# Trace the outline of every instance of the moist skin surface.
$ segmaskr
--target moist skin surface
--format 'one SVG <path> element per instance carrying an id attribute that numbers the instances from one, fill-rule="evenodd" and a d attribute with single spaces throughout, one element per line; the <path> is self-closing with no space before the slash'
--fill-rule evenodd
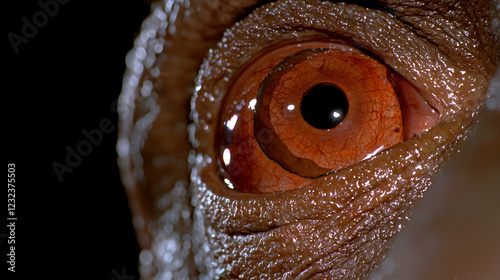
<path id="1" fill-rule="evenodd" d="M 360 5 L 328 1 L 277 1 L 262 3 L 255 1 L 165 1 L 152 4 L 152 13 L 145 21 L 133 49 L 127 57 L 127 71 L 119 104 L 120 132 L 117 148 L 122 177 L 130 202 L 139 243 L 143 250 L 141 254 L 141 273 L 144 279 L 187 279 L 363 279 L 378 263 L 407 216 L 408 210 L 424 195 L 434 176 L 471 129 L 482 107 L 491 78 L 499 65 L 498 11 L 493 1 L 482 1 L 472 4 L 467 1 L 384 1 Z M 216 148 L 218 121 L 224 98 L 240 70 L 262 53 L 283 42 L 298 42 L 307 38 L 327 38 L 348 43 L 372 54 L 416 88 L 424 100 L 440 113 L 437 123 L 419 135 L 383 151 L 366 160 L 328 175 L 322 176 L 305 186 L 287 191 L 253 194 L 231 190 L 219 175 L 219 155 Z"/>

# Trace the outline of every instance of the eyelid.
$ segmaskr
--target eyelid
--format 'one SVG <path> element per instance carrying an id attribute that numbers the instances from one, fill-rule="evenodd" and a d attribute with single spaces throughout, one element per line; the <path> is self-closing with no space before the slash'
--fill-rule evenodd
<path id="1" fill-rule="evenodd" d="M 205 197 L 202 209 L 214 217 L 221 216 L 228 223 L 216 223 L 221 230 L 232 232 L 257 231 L 312 217 L 308 213 L 314 213 L 316 218 L 342 209 L 349 200 L 358 197 L 359 208 L 355 211 L 366 211 L 366 207 L 375 207 L 373 203 L 396 198 L 403 185 L 399 181 L 405 168 L 412 170 L 412 177 L 421 176 L 421 189 L 429 185 L 431 176 L 436 173 L 442 161 L 441 157 L 448 152 L 445 143 L 455 143 L 461 136 L 450 133 L 441 133 L 437 138 L 427 133 L 420 138 L 410 140 L 380 154 L 365 162 L 322 179 L 312 188 L 307 187 L 282 193 L 251 195 L 229 190 L 214 173 L 216 169 L 213 135 L 222 101 L 238 71 L 261 52 L 273 47 L 278 41 L 296 41 L 314 37 L 325 38 L 333 36 L 348 40 L 378 55 L 390 66 L 411 81 L 419 81 L 421 91 L 436 102 L 435 107 L 446 106 L 446 93 L 437 90 L 448 85 L 447 76 L 440 76 L 436 79 L 425 80 L 426 76 L 446 66 L 448 60 L 420 37 L 408 30 L 406 26 L 390 15 L 352 5 L 311 1 L 307 3 L 273 3 L 258 9 L 225 33 L 218 47 L 212 50 L 201 68 L 192 102 L 194 125 L 191 138 L 205 140 L 197 142 L 197 150 L 212 160 L 194 167 L 192 176 L 205 178 L 198 190 Z M 401 45 L 393 40 L 397 36 L 408 39 Z M 374 28 L 373 24 L 379 28 L 358 35 L 358 31 Z M 308 205 L 309 211 L 298 210 L 304 203 Z M 326 11 L 326 15 L 320 18 L 313 16 Z M 359 197 L 370 190 L 374 193 L 365 197 Z M 353 31 L 345 27 L 350 23 L 354 24 Z M 353 186 L 353 182 L 361 182 L 366 184 Z M 436 167 L 429 169 L 421 167 L 427 165 Z M 415 71 L 423 75 L 415 78 Z M 450 128 L 444 126 L 433 131 Z M 284 205 L 275 201 L 288 201 Z M 256 219 L 264 224 L 255 224 Z M 433 63 L 432 69 L 426 70 Z M 269 14 L 274 15 L 270 21 Z"/>

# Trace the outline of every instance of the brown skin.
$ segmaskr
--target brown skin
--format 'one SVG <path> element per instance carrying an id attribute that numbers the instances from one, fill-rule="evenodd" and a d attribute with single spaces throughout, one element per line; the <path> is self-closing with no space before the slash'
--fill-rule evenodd
<path id="1" fill-rule="evenodd" d="M 169 5 L 159 4 L 136 42 L 135 55 L 130 55 L 119 109 L 121 118 L 118 148 L 123 181 L 128 194 L 140 245 L 143 249 L 141 272 L 144 278 L 172 273 L 174 279 L 190 278 L 221 279 L 243 278 L 288 279 L 359 279 L 365 277 L 380 260 L 410 209 L 427 190 L 432 178 L 464 138 L 476 120 L 491 78 L 498 66 L 500 43 L 489 25 L 497 14 L 491 1 L 481 1 L 473 5 L 466 1 L 426 1 L 427 5 L 401 4 L 399 0 L 382 3 L 391 14 L 376 9 L 321 1 L 279 1 L 262 6 L 254 1 L 225 2 L 189 1 L 190 5 L 180 2 Z M 434 127 L 418 136 L 382 152 L 370 159 L 316 180 L 308 186 L 294 190 L 263 194 L 249 194 L 228 189 L 218 176 L 215 132 L 222 99 L 236 73 L 261 51 L 281 41 L 324 36 L 340 38 L 371 52 L 415 86 L 427 101 L 440 112 L 440 119 Z M 186 130 L 191 109 L 193 124 Z M 195 88 L 195 97 L 189 105 Z M 146 49 L 146 57 L 140 55 Z"/>

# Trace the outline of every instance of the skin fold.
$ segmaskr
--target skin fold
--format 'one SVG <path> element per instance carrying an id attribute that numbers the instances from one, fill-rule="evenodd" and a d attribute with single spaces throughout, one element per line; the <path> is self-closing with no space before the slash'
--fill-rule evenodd
<path id="1" fill-rule="evenodd" d="M 144 279 L 251 279 L 363 279 L 376 266 L 407 218 L 408 211 L 426 192 L 433 178 L 446 160 L 452 156 L 473 126 L 483 105 L 491 78 L 498 67 L 500 48 L 498 33 L 498 10 L 492 1 L 403 1 L 396 0 L 363 4 L 322 1 L 280 1 L 261 3 L 257 1 L 192 1 L 165 1 L 152 4 L 152 13 L 145 21 L 131 51 L 127 57 L 127 70 L 119 103 L 120 133 L 117 148 L 122 177 L 129 199 L 141 252 L 141 274 Z M 308 186 L 288 191 L 262 194 L 244 193 L 229 189 L 218 175 L 218 154 L 215 148 L 217 128 L 222 101 L 238 71 L 259 54 L 279 42 L 321 36 L 340 38 L 371 53 L 417 88 L 423 98 L 440 112 L 438 123 L 420 135 L 381 152 L 371 158 L 329 175 L 320 177 Z"/>

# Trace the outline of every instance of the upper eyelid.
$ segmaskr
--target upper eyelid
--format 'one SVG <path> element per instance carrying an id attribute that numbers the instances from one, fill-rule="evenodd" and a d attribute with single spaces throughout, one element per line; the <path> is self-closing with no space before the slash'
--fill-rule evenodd
<path id="1" fill-rule="evenodd" d="M 415 86 L 420 89 L 424 98 L 429 101 L 441 111 L 442 107 L 465 102 L 453 94 L 452 88 L 468 82 L 479 84 L 475 80 L 484 78 L 464 70 L 457 73 L 450 72 L 457 66 L 453 64 L 456 58 L 451 60 L 422 34 L 415 34 L 411 26 L 400 18 L 406 15 L 405 4 L 400 1 L 373 1 L 383 5 L 368 5 L 370 12 L 366 19 L 359 21 L 366 23 L 367 29 L 378 21 L 387 21 L 382 25 L 391 30 L 387 33 L 379 32 L 369 32 L 382 40 L 371 40 L 370 36 L 356 39 L 360 43 L 369 42 L 367 48 L 373 53 L 378 56 Z M 217 29 L 222 35 L 222 30 L 238 24 L 241 19 L 251 14 L 265 4 L 273 1 L 257 1 L 251 0 L 227 3 L 223 1 L 220 5 L 216 6 L 202 2 L 208 14 L 225 15 L 203 28 L 211 33 Z M 394 30 L 390 27 L 395 24 L 400 26 L 396 31 L 406 30 L 396 35 L 400 38 L 413 37 L 412 42 L 397 42 L 391 46 L 383 39 Z M 401 44 L 407 45 L 406 54 L 401 56 L 391 55 L 397 53 Z M 300 5 L 306 5 L 310 4 L 317 5 L 317 1 L 296 1 Z M 344 5 L 356 6 L 359 1 L 349 1 L 354 4 L 343 4 Z M 440 96 L 446 96 L 451 98 L 442 101 Z M 426 59 L 419 59 L 413 55 L 418 54 Z M 330 1 L 321 4 L 341 4 Z M 408 48 L 408 43 L 414 43 L 414 48 Z M 196 9 L 195 5 L 191 5 L 188 9 Z M 396 17 L 394 11 L 399 7 Z M 272 5 L 283 2 L 275 1 Z M 461 108 L 456 107 L 453 111 L 457 111 Z M 434 13 L 439 15 L 439 11 Z M 337 15 L 345 17 L 345 15 Z"/>
<path id="2" fill-rule="evenodd" d="M 367 49 L 379 57 L 387 64 L 412 83 L 423 92 L 424 99 L 433 101 L 433 105 L 439 108 L 445 106 L 447 100 L 440 100 L 437 94 L 446 93 L 451 88 L 448 84 L 456 78 L 448 73 L 447 69 L 453 68 L 452 63 L 437 48 L 409 30 L 407 26 L 391 15 L 377 10 L 369 10 L 352 5 L 325 3 L 310 1 L 306 3 L 295 4 L 296 10 L 300 9 L 299 5 L 302 5 L 302 16 L 311 18 L 310 28 L 330 32 L 329 28 L 334 30 L 335 34 L 352 39 L 357 44 Z M 281 39 L 285 39 L 290 30 L 282 29 L 278 26 L 273 26 L 276 21 L 272 23 L 266 23 L 264 19 L 254 18 L 252 14 L 251 17 L 235 24 L 224 36 L 220 45 L 209 56 L 208 60 L 202 67 L 202 71 L 209 71 L 213 74 L 219 74 L 220 78 L 232 75 L 235 69 L 242 66 L 240 62 L 250 61 L 257 52 L 275 43 Z M 297 12 L 284 10 L 281 5 L 273 3 L 264 8 L 274 9 L 277 16 Z M 216 61 L 220 64 L 228 65 L 223 73 L 213 73 L 219 70 L 209 61 Z M 239 42 L 234 38 L 244 29 L 249 35 L 244 42 Z M 310 9 L 322 10 L 325 15 L 325 19 L 316 19 Z M 305 27 L 299 22 L 288 19 L 288 27 L 300 29 Z M 406 38 L 403 42 L 386 39 L 395 37 Z M 341 25 L 347 22 L 356 26 L 347 28 Z M 238 57 L 238 62 L 229 61 L 227 57 Z M 341 10 L 347 7 L 354 12 L 346 13 Z M 270 41 L 266 39 L 273 36 L 276 41 Z M 287 16 L 283 16 L 281 20 L 286 21 Z M 252 26 L 252 21 L 256 21 L 256 25 Z M 307 5 L 314 2 L 314 5 Z M 374 26 L 378 27 L 373 30 Z"/>

